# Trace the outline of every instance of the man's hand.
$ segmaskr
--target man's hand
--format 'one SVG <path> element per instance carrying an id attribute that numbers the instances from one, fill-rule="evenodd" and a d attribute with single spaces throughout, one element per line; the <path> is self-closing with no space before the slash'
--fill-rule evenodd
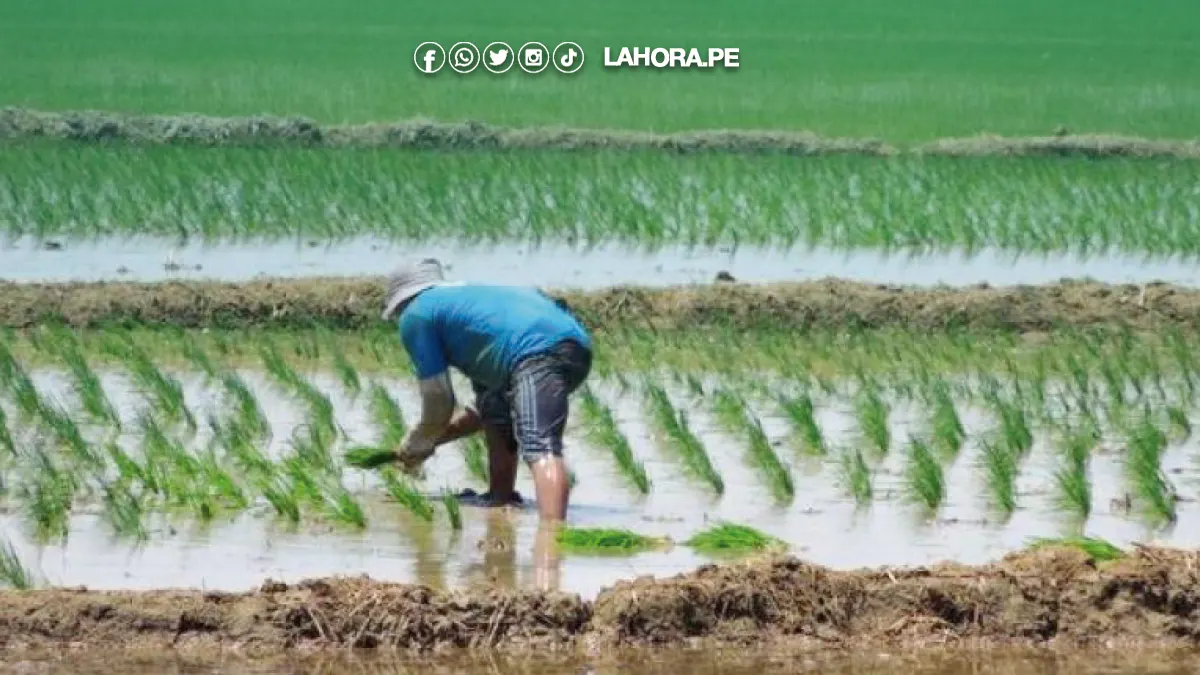
<path id="1" fill-rule="evenodd" d="M 435 452 L 435 446 L 425 439 L 410 433 L 409 437 L 394 451 L 396 462 L 404 473 L 412 475 L 418 473 L 420 468 Z"/>

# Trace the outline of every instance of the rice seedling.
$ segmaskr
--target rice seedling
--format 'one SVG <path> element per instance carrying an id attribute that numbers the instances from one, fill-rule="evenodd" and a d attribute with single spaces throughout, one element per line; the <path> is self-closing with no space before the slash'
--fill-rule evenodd
<path id="1" fill-rule="evenodd" d="M 26 520 L 31 524 L 36 538 L 40 541 L 66 538 L 70 513 L 79 482 L 72 474 L 56 465 L 53 460 L 38 446 L 32 453 L 32 463 L 18 487 L 17 492 Z"/>
<path id="2" fill-rule="evenodd" d="M 275 466 L 260 449 L 257 440 L 249 429 L 236 419 L 223 424 L 210 418 L 209 424 L 212 430 L 214 441 L 222 448 L 233 463 L 244 475 L 253 477 L 274 476 Z"/>
<path id="3" fill-rule="evenodd" d="M 1167 418 L 1172 434 L 1177 442 L 1182 442 L 1187 440 L 1191 436 L 1192 430 L 1191 424 L 1187 414 L 1183 409 L 1175 405 L 1169 405 L 1166 409 Z"/>
<path id="4" fill-rule="evenodd" d="M 891 436 L 888 424 L 889 408 L 880 395 L 876 384 L 872 382 L 870 386 L 865 386 L 856 398 L 855 405 L 855 412 L 859 430 L 865 440 L 879 456 L 886 455 L 891 445 Z"/>
<path id="5" fill-rule="evenodd" d="M 931 422 L 931 432 L 934 445 L 941 455 L 950 459 L 956 457 L 965 439 L 966 434 L 956 409 L 948 387 L 945 382 L 940 380 L 933 386 L 932 399 L 933 412 Z"/>
<path id="6" fill-rule="evenodd" d="M 910 437 L 905 474 L 907 497 L 934 512 L 941 504 L 945 497 L 946 486 L 942 466 L 935 458 L 927 443 L 916 437 Z"/>
<path id="7" fill-rule="evenodd" d="M 450 489 L 444 489 L 442 495 L 442 502 L 445 508 L 451 526 L 454 531 L 461 531 L 463 526 L 461 507 L 458 497 Z"/>
<path id="8" fill-rule="evenodd" d="M 726 429 L 732 433 L 745 434 L 748 438 L 751 462 L 771 491 L 774 498 L 781 502 L 790 501 L 794 496 L 794 486 L 789 471 L 776 454 L 758 418 L 749 410 L 749 406 L 743 398 L 722 387 L 715 391 L 713 397 L 713 406 L 716 417 Z"/>
<path id="9" fill-rule="evenodd" d="M 34 576 L 24 564 L 10 541 L 6 539 L 0 545 L 0 582 L 10 588 L 17 590 L 30 590 L 36 586 Z"/>
<path id="10" fill-rule="evenodd" d="M 73 389 L 83 409 L 94 421 L 111 425 L 120 431 L 121 422 L 118 414 L 106 394 L 98 376 L 92 370 L 83 354 L 75 343 L 68 343 L 60 347 L 60 354 L 72 375 Z"/>
<path id="11" fill-rule="evenodd" d="M 302 458 L 292 454 L 276 464 L 276 473 L 288 481 L 290 493 L 298 502 L 305 503 L 315 509 L 325 508 L 327 487 L 330 477 L 315 475 Z"/>
<path id="12" fill-rule="evenodd" d="M 8 424 L 7 415 L 2 407 L 0 407 L 0 450 L 10 455 L 16 455 L 16 446 Z"/>
<path id="13" fill-rule="evenodd" d="M 718 495 L 723 494 L 724 490 L 723 480 L 713 465 L 702 443 L 691 430 L 685 413 L 673 406 L 665 390 L 650 382 L 646 382 L 646 393 L 652 419 L 671 446 L 681 457 L 688 472 L 710 485 Z"/>
<path id="14" fill-rule="evenodd" d="M 1169 522 L 1176 521 L 1176 497 L 1174 488 L 1162 469 L 1161 462 L 1167 443 L 1166 435 L 1156 427 L 1147 410 L 1140 422 L 1135 425 L 1128 435 L 1128 447 L 1127 464 L 1134 493 L 1145 504 L 1149 514 L 1154 518 Z"/>
<path id="15" fill-rule="evenodd" d="M 328 396 L 315 387 L 312 383 L 299 375 L 279 353 L 273 342 L 264 340 L 259 349 L 259 355 L 268 373 L 276 382 L 285 394 L 296 396 L 308 407 L 309 417 L 309 424 L 319 429 L 321 433 L 332 439 L 340 435 L 340 429 L 336 423 L 334 409 Z"/>
<path id="16" fill-rule="evenodd" d="M 1049 548 L 1073 548 L 1083 552 L 1096 562 L 1107 562 L 1117 560 L 1126 556 L 1125 552 L 1108 541 L 1097 538 L 1082 536 L 1055 538 L 1035 538 L 1030 542 L 1029 549 L 1034 550 Z"/>
<path id="17" fill-rule="evenodd" d="M 49 405 L 45 398 L 40 393 L 26 371 L 18 364 L 14 364 L 10 370 L 11 392 L 23 422 L 30 424 L 37 424 L 43 422 L 43 411 L 47 409 Z"/>
<path id="18" fill-rule="evenodd" d="M 168 437 L 165 431 L 152 414 L 144 412 L 138 416 L 137 427 L 141 435 L 141 449 L 145 464 L 145 470 L 153 474 L 152 482 L 158 488 L 158 492 L 168 501 L 177 505 L 187 503 L 191 490 L 191 477 L 184 472 L 178 471 L 179 464 L 186 464 L 190 458 L 183 447 Z"/>
<path id="19" fill-rule="evenodd" d="M 468 473 L 478 481 L 485 483 L 489 482 L 489 465 L 488 452 L 485 441 L 478 435 L 473 435 L 465 439 L 462 444 L 462 450 Z"/>
<path id="20" fill-rule="evenodd" d="M 342 435 L 342 431 L 336 421 L 335 409 L 328 395 L 319 390 L 306 380 L 302 385 L 300 391 L 300 397 L 306 404 L 308 408 L 308 425 L 312 428 L 314 433 L 325 439 L 325 443 L 331 443 L 337 438 Z"/>
<path id="21" fill-rule="evenodd" d="M 324 475 L 335 475 L 338 470 L 330 451 L 327 437 L 322 434 L 319 427 L 303 425 L 294 429 L 290 442 L 292 450 L 297 458 L 308 468 Z"/>
<path id="22" fill-rule="evenodd" d="M 620 472 L 627 482 L 641 494 L 645 495 L 649 493 L 651 484 L 643 463 L 636 461 L 627 438 L 619 429 L 611 409 L 600 401 L 588 388 L 584 388 L 580 400 L 581 415 L 585 423 L 589 440 L 597 446 L 606 447 L 611 451 Z"/>
<path id="23" fill-rule="evenodd" d="M 12 353 L 7 340 L 0 340 L 0 390 L 6 390 L 11 388 L 13 384 L 15 374 L 19 367 Z"/>
<path id="24" fill-rule="evenodd" d="M 1008 444 L 997 442 L 992 439 L 985 439 L 980 442 L 985 470 L 986 484 L 992 505 L 1007 517 L 1016 509 L 1016 491 L 1015 484 L 1018 473 L 1018 465 L 1016 453 Z"/>
<path id="25" fill-rule="evenodd" d="M 394 471 L 389 469 L 381 473 L 387 491 L 392 498 L 411 513 L 421 519 L 427 521 L 432 521 L 434 514 L 434 510 L 428 499 L 415 490 L 408 482 Z"/>
<path id="26" fill-rule="evenodd" d="M 105 518 L 118 536 L 131 538 L 137 541 L 145 541 L 148 537 L 148 533 L 143 524 L 143 506 L 138 497 L 131 491 L 126 483 L 119 481 L 115 481 L 103 485 L 103 498 Z"/>
<path id="27" fill-rule="evenodd" d="M 407 428 L 401 408 L 384 386 L 376 382 L 371 385 L 369 391 L 369 408 L 370 414 L 380 436 L 378 445 L 384 448 L 393 448 L 402 443 L 407 433 Z"/>
<path id="28" fill-rule="evenodd" d="M 669 539 L 645 536 L 628 530 L 607 528 L 579 528 L 564 526 L 556 534 L 556 542 L 562 549 L 576 553 L 605 554 L 630 554 L 662 548 L 669 545 Z"/>
<path id="29" fill-rule="evenodd" d="M 361 506 L 349 491 L 343 485 L 337 484 L 331 486 L 325 500 L 326 512 L 327 516 L 335 522 L 349 525 L 358 529 L 364 529 L 367 523 L 365 514 Z"/>
<path id="30" fill-rule="evenodd" d="M 67 450 L 76 461 L 83 467 L 94 471 L 104 469 L 103 461 L 93 450 L 75 421 L 67 412 L 52 404 L 46 404 L 42 410 L 42 419 L 50 429 L 60 445 Z"/>
<path id="31" fill-rule="evenodd" d="M 271 434 L 270 424 L 257 398 L 239 375 L 233 372 L 228 372 L 220 376 L 225 393 L 233 407 L 234 419 L 238 427 L 248 435 L 250 439 L 261 441 L 268 439 Z"/>
<path id="32" fill-rule="evenodd" d="M 1000 419 L 1000 427 L 1001 439 L 1010 451 L 1018 457 L 1024 457 L 1032 447 L 1033 437 L 1024 408 L 1018 403 L 1008 401 L 998 396 L 993 399 L 993 405 Z"/>
<path id="33" fill-rule="evenodd" d="M 154 410 L 161 414 L 170 424 L 184 423 L 192 433 L 197 429 L 197 423 L 185 400 L 181 383 L 176 379 L 163 373 L 145 351 L 126 336 L 124 340 L 108 342 L 109 352 L 125 364 L 141 394 L 149 400 Z"/>
<path id="34" fill-rule="evenodd" d="M 331 336 L 326 340 L 332 357 L 334 370 L 345 390 L 353 400 L 359 395 L 362 389 L 362 383 L 358 372 L 346 357 L 344 352 Z"/>
<path id="35" fill-rule="evenodd" d="M 873 498 L 873 491 L 871 471 L 869 466 L 860 450 L 844 450 L 839 457 L 839 468 L 842 482 L 858 505 L 863 506 L 869 504 Z"/>
<path id="36" fill-rule="evenodd" d="M 811 397 L 806 391 L 795 397 L 778 396 L 777 400 L 781 410 L 789 421 L 793 430 L 798 436 L 801 448 L 807 453 L 815 455 L 824 455 L 828 452 L 822 432 L 815 418 L 814 404 Z"/>
<path id="37" fill-rule="evenodd" d="M 221 370 L 196 338 L 195 334 L 189 331 L 182 331 L 179 340 L 184 358 L 188 362 L 204 375 L 206 381 L 214 381 L 221 377 Z"/>
<path id="38" fill-rule="evenodd" d="M 1060 507 L 1072 512 L 1082 519 L 1086 519 L 1091 512 L 1092 500 L 1091 485 L 1087 474 L 1090 455 L 1097 440 L 1094 430 L 1087 429 L 1069 433 L 1063 442 L 1062 463 L 1055 476 L 1059 494 L 1058 499 Z"/>
<path id="39" fill-rule="evenodd" d="M 294 393 L 298 391 L 304 380 L 291 366 L 279 352 L 275 343 L 264 337 L 258 347 L 260 359 L 267 373 L 276 383 L 284 393 Z"/>
<path id="40" fill-rule="evenodd" d="M 369 446 L 355 446 L 344 452 L 344 460 L 347 465 L 357 469 L 368 470 L 394 463 L 396 459 L 395 451 L 388 448 Z"/>
<path id="41" fill-rule="evenodd" d="M 782 541 L 748 526 L 725 522 L 721 522 L 694 535 L 684 542 L 685 545 L 702 552 L 713 553 L 721 553 L 786 549 L 786 544 Z"/>
<path id="42" fill-rule="evenodd" d="M 249 500 L 243 488 L 221 463 L 214 453 L 208 451 L 199 460 L 200 474 L 210 493 L 230 507 L 238 510 L 246 508 L 249 504 Z"/>
<path id="43" fill-rule="evenodd" d="M 256 481 L 256 487 L 260 493 L 276 511 L 276 513 L 292 523 L 299 523 L 301 515 L 299 505 L 290 487 L 282 477 L 271 475 L 259 477 Z"/>

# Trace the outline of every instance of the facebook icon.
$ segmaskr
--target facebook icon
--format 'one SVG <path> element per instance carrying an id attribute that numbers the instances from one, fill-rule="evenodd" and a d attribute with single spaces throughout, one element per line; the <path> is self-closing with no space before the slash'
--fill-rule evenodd
<path id="1" fill-rule="evenodd" d="M 446 54 L 441 45 L 435 42 L 426 42 L 419 45 L 414 52 L 414 63 L 421 72 L 427 74 L 432 74 L 437 72 L 446 64 Z"/>

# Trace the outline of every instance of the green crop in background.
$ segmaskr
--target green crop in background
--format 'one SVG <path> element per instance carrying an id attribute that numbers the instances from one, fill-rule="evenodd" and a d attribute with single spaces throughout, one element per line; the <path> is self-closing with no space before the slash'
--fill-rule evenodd
<path id="1" fill-rule="evenodd" d="M 208 2 L 125 0 L 96 3 L 43 0 L 0 4 L 0 104 L 49 109 L 104 109 L 129 112 L 305 115 L 324 122 L 363 122 L 426 116 L 446 120 L 476 120 L 515 125 L 557 125 L 655 130 L 738 128 L 808 129 L 832 135 L 881 137 L 895 142 L 990 131 L 1016 135 L 1045 134 L 1061 124 L 1082 131 L 1177 137 L 1194 136 L 1200 120 L 1200 49 L 1195 40 L 1195 4 L 1190 0 L 1056 0 L 912 1 L 750 0 L 734 4 L 631 0 L 590 3 L 551 1 L 416 3 L 387 0 L 212 0 Z M 462 77 L 446 69 L 432 78 L 422 78 L 413 65 L 413 49 L 426 40 L 511 43 L 576 41 L 586 50 L 586 66 L 575 75 L 476 72 Z M 603 47 L 740 47 L 742 68 L 730 72 L 605 70 Z"/>
<path id="2" fill-rule="evenodd" d="M 1200 161 L 1110 158 L 1103 161 L 1040 158 L 792 157 L 731 155 L 674 156 L 652 152 L 563 153 L 550 151 L 441 153 L 382 150 L 258 148 L 86 147 L 57 143 L 21 143 L 0 151 L 0 234 L 82 238 L 139 235 L 235 240 L 302 238 L 330 240 L 370 234 L 396 240 L 615 242 L 643 246 L 810 245 L 915 252 L 939 249 L 1093 253 L 1104 250 L 1193 256 L 1200 248 L 1200 212 L 1196 208 Z"/>

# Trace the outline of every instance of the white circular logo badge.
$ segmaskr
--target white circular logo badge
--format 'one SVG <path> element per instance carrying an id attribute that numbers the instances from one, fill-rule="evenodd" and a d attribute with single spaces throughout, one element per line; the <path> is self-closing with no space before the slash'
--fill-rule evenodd
<path id="1" fill-rule="evenodd" d="M 543 71 L 548 67 L 551 56 L 550 50 L 543 44 L 539 42 L 528 42 L 519 49 L 517 56 L 517 61 L 521 68 L 526 72 L 532 74 L 537 74 Z"/>
<path id="2" fill-rule="evenodd" d="M 584 54 L 582 49 L 577 43 L 571 42 L 562 42 L 554 49 L 552 57 L 553 63 L 556 69 L 565 74 L 575 73 L 582 68 L 584 61 Z"/>
<path id="3" fill-rule="evenodd" d="M 473 44 L 469 42 L 458 42 L 450 48 L 448 54 L 450 66 L 454 71 L 463 74 L 467 74 L 475 70 L 478 66 L 480 62 L 480 53 L 477 47 Z"/>
<path id="4" fill-rule="evenodd" d="M 414 52 L 414 63 L 419 71 L 425 74 L 433 74 L 439 71 L 446 63 L 446 53 L 440 44 L 433 42 L 424 42 L 419 45 Z"/>
<path id="5" fill-rule="evenodd" d="M 488 44 L 482 52 L 482 58 L 485 69 L 495 74 L 502 74 L 508 71 L 515 63 L 517 59 L 516 54 L 507 43 L 498 41 Z"/>

